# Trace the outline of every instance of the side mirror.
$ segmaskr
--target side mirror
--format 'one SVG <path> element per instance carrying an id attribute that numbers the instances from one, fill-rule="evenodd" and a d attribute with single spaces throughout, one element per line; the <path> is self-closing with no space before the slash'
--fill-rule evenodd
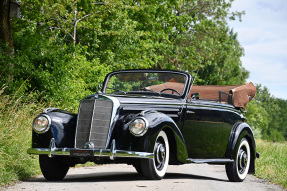
<path id="1" fill-rule="evenodd" d="M 199 100 L 200 98 L 200 93 L 192 93 L 191 96 L 191 100 Z"/>

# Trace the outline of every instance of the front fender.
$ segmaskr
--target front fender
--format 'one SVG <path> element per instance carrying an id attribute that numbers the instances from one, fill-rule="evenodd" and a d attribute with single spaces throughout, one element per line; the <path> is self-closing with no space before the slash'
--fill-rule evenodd
<path id="1" fill-rule="evenodd" d="M 145 136 L 144 135 L 144 140 L 146 151 L 147 152 L 153 153 L 154 151 L 154 145 L 158 134 L 162 129 L 167 135 L 169 140 L 170 150 L 172 154 L 175 164 L 178 161 L 185 163 L 188 156 L 184 139 L 182 134 L 175 122 L 168 116 L 162 113 L 158 112 L 149 112 L 144 115 L 144 116 L 147 120 L 149 125 L 148 130 Z"/>
<path id="2" fill-rule="evenodd" d="M 52 110 L 45 113 L 47 115 L 51 118 L 51 123 L 50 128 L 46 133 L 40 134 L 39 134 L 34 131 L 33 130 L 32 137 L 32 148 L 48 148 L 50 143 L 51 139 L 54 138 L 56 146 L 56 147 L 61 148 L 66 148 L 64 147 L 72 148 L 74 147 L 75 135 L 76 126 L 77 120 L 77 114 L 72 113 L 57 109 L 56 110 Z"/>

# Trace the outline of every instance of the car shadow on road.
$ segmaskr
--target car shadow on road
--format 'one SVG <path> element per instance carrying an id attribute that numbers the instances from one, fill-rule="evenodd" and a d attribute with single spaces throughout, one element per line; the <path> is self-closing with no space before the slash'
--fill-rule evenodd
<path id="1" fill-rule="evenodd" d="M 226 179 L 222 179 L 211 177 L 196 175 L 191 174 L 175 173 L 167 173 L 164 178 L 165 179 L 187 179 L 204 180 L 211 180 L 225 182 L 230 182 Z"/>
<path id="2" fill-rule="evenodd" d="M 73 174 L 69 175 L 69 174 L 61 181 L 56 181 L 60 183 L 71 182 L 112 182 L 119 181 L 117 182 L 134 181 L 148 181 L 142 174 L 130 172 L 99 172 L 101 173 L 80 174 L 75 175 Z M 205 180 L 211 180 L 215 181 L 228 182 L 228 180 L 215 178 L 211 177 L 195 175 L 191 174 L 177 173 L 167 173 L 164 178 L 165 179 L 173 180 L 180 179 L 184 179 Z M 47 182 L 47 181 L 43 176 L 27 180 L 27 182 Z"/>

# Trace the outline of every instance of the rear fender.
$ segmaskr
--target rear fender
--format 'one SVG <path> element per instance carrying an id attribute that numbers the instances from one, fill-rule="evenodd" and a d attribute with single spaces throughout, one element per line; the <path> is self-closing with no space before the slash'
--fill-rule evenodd
<path id="1" fill-rule="evenodd" d="M 256 149 L 256 145 L 254 137 L 252 130 L 248 124 L 239 122 L 240 123 L 237 123 L 233 126 L 232 131 L 230 135 L 227 152 L 226 153 L 226 157 L 231 159 L 236 160 L 237 154 L 236 152 L 238 148 L 239 144 L 237 144 L 242 138 L 246 138 L 247 139 L 250 146 L 251 158 L 251 160 L 249 172 L 250 174 L 254 174 L 255 172 L 255 167 Z"/>

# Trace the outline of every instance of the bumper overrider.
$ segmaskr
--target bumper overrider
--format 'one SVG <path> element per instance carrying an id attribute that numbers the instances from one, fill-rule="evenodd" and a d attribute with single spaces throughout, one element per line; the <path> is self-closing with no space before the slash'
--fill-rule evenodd
<path id="1" fill-rule="evenodd" d="M 141 152 L 134 151 L 118 150 L 116 148 L 115 140 L 112 141 L 111 148 L 109 149 L 88 149 L 68 148 L 58 148 L 56 147 L 54 138 L 52 138 L 50 142 L 50 144 L 49 148 L 29 148 L 27 151 L 28 154 L 43 155 L 47 155 L 50 157 L 57 156 L 61 156 L 82 157 L 110 157 L 111 160 L 114 160 L 116 158 L 141 158 L 152 159 L 154 155 L 153 153 Z"/>

